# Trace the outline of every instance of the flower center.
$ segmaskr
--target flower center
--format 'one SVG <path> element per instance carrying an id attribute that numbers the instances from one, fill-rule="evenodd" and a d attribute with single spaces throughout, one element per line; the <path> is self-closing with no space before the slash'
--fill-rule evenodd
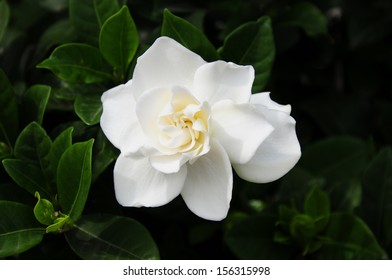
<path id="1" fill-rule="evenodd" d="M 190 153 L 194 156 L 198 155 L 202 150 L 204 144 L 208 144 L 208 125 L 209 109 L 206 104 L 201 104 L 192 98 L 193 103 L 189 103 L 190 100 L 177 100 L 173 99 L 163 111 L 158 120 L 158 126 L 160 130 L 159 137 L 160 144 L 171 152 L 180 153 Z"/>

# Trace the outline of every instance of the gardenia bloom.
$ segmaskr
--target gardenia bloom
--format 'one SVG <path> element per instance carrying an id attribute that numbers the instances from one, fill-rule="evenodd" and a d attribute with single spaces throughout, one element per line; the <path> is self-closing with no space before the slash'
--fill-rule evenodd
<path id="1" fill-rule="evenodd" d="M 222 220 L 227 216 L 232 193 L 233 179 L 232 166 L 240 177 L 251 182 L 264 183 L 278 179 L 290 170 L 297 162 L 301 153 L 295 130 L 295 121 L 290 115 L 291 107 L 280 105 L 271 100 L 268 93 L 250 94 L 254 77 L 254 69 L 250 66 L 242 66 L 222 61 L 208 63 L 199 56 L 168 37 L 160 37 L 154 43 L 137 61 L 132 80 L 107 91 L 102 95 L 103 111 L 101 119 L 101 126 L 106 136 L 121 152 L 114 169 L 114 182 L 116 198 L 121 205 L 139 207 L 143 206 L 152 207 L 164 205 L 181 194 L 188 208 L 197 215 L 207 220 Z"/>

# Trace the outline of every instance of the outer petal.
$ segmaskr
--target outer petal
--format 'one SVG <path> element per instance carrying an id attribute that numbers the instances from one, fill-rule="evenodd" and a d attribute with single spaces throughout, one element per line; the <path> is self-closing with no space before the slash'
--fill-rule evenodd
<path id="1" fill-rule="evenodd" d="M 260 183 L 270 182 L 278 179 L 287 173 L 298 161 L 301 155 L 301 149 L 296 135 L 295 126 L 295 121 L 287 112 L 287 107 L 280 107 L 270 106 L 272 104 L 268 103 L 267 104 L 270 108 L 276 108 L 281 110 L 270 109 L 262 105 L 256 105 L 259 110 L 265 115 L 267 119 L 275 128 L 268 138 L 260 145 L 252 159 L 248 162 L 244 164 L 233 164 L 233 166 L 239 176 L 249 181 Z"/>
<path id="2" fill-rule="evenodd" d="M 158 171 L 152 167 L 147 157 L 125 157 L 121 154 L 117 160 L 114 170 L 114 184 L 117 201 L 123 206 L 127 206 L 142 207 L 140 206 L 155 207 L 166 204 L 179 195 L 183 187 L 187 172 L 186 166 L 180 169 L 178 173 L 170 174 L 165 174 Z"/>
<path id="3" fill-rule="evenodd" d="M 254 70 L 252 66 L 242 66 L 229 62 L 229 63 L 222 61 L 218 61 L 206 64 L 205 64 L 196 71 L 194 83 L 194 95 L 201 101 L 207 101 L 211 105 L 221 100 L 228 99 L 232 100 L 236 103 L 248 103 L 251 95 L 251 90 L 254 77 Z"/>
<path id="4" fill-rule="evenodd" d="M 266 119 L 262 113 L 253 105 L 247 103 L 245 104 L 235 104 L 231 101 L 225 100 L 214 105 L 212 109 L 212 129 L 213 137 L 217 139 L 225 149 L 229 156 L 232 163 L 245 163 L 251 159 L 262 142 L 270 135 L 274 128 Z"/>
<path id="5" fill-rule="evenodd" d="M 131 88 L 132 80 L 124 84 L 113 88 L 107 91 L 103 94 L 101 99 L 103 106 L 103 112 L 100 121 L 101 127 L 106 136 L 114 146 L 123 151 L 134 152 L 143 144 L 144 137 L 138 122 L 136 115 L 135 101 L 133 96 L 131 93 Z"/>
<path id="6" fill-rule="evenodd" d="M 270 92 L 263 92 L 261 93 L 253 94 L 250 99 L 250 103 L 255 104 L 263 105 L 269 109 L 281 111 L 285 112 L 289 114 L 291 113 L 291 106 L 289 105 L 282 105 L 274 101 L 270 98 Z"/>
<path id="7" fill-rule="evenodd" d="M 134 95 L 136 99 L 144 92 L 149 89 L 156 87 L 172 88 L 174 86 L 184 86 L 191 90 L 192 90 L 193 81 L 196 70 L 202 65 L 206 63 L 200 56 L 192 52 L 171 38 L 165 37 L 159 37 L 154 43 L 143 55 L 138 58 L 133 77 L 134 82 L 132 86 Z"/>
<path id="8" fill-rule="evenodd" d="M 212 220 L 221 220 L 225 218 L 229 209 L 232 191 L 233 179 L 232 171 L 229 159 L 222 146 L 218 142 L 213 141 L 210 152 L 200 158 L 192 165 L 188 165 L 188 172 L 183 191 L 181 193 L 182 196 L 189 209 L 197 215 L 205 219 Z"/>

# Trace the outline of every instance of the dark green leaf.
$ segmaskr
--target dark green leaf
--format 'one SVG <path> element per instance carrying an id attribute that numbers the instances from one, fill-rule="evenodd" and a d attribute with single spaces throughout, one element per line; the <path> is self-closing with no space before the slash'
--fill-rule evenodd
<path id="1" fill-rule="evenodd" d="M 38 200 L 34 208 L 34 214 L 37 220 L 42 224 L 47 225 L 51 225 L 56 218 L 54 214 L 54 209 L 53 205 L 49 200 L 41 198 L 39 192 L 35 192 L 35 196 Z"/>
<path id="2" fill-rule="evenodd" d="M 93 125 L 99 123 L 103 108 L 102 107 L 101 96 L 99 95 L 87 94 L 82 94 L 77 96 L 74 105 L 75 111 L 76 113 L 83 122 L 88 125 Z"/>
<path id="3" fill-rule="evenodd" d="M 32 122 L 21 132 L 17 140 L 15 145 L 15 149 L 14 153 L 17 158 L 31 162 L 37 164 L 42 171 L 47 182 L 50 182 L 53 177 L 53 171 L 51 168 L 50 153 L 52 142 L 48 135 L 46 133 L 44 129 L 36 122 Z M 47 189 L 50 190 L 49 186 Z"/>
<path id="4" fill-rule="evenodd" d="M 267 84 L 275 57 L 275 47 L 270 18 L 265 16 L 254 22 L 249 22 L 242 25 L 236 29 L 225 38 L 223 46 L 219 51 L 223 60 L 230 61 L 242 65 L 252 65 L 255 70 L 255 80 L 252 88 L 252 92 L 259 92 L 263 90 Z"/>
<path id="5" fill-rule="evenodd" d="M 313 4 L 308 2 L 299 2 L 294 5 L 282 18 L 280 24 L 287 26 L 294 26 L 302 28 L 308 36 L 315 36 L 327 33 L 327 20 L 325 16 L 320 9 Z"/>
<path id="6" fill-rule="evenodd" d="M 138 222 L 132 219 L 124 217 L 107 215 L 90 215 L 81 217 L 79 221 L 74 225 L 74 229 L 66 233 L 67 240 L 71 247 L 78 255 L 84 259 L 127 259 L 131 260 L 150 259 L 159 259 L 159 253 L 156 245 L 150 234 L 144 226 Z"/>
<path id="7" fill-rule="evenodd" d="M 104 23 L 100 32 L 99 45 L 100 50 L 105 59 L 114 67 L 120 71 L 123 80 L 125 77 L 126 71 L 130 63 L 135 55 L 139 45 L 139 39 L 136 26 L 126 5 L 121 10 L 112 16 Z"/>
<path id="8" fill-rule="evenodd" d="M 102 132 L 100 129 L 96 138 L 96 142 L 94 146 L 93 155 L 94 160 L 92 168 L 93 172 L 93 180 L 97 179 L 100 174 L 118 157 L 118 152 L 113 146 L 107 139 Z"/>
<path id="9" fill-rule="evenodd" d="M 0 102 L 1 106 L 0 115 L 0 141 L 6 143 L 9 147 L 13 144 L 16 138 L 18 130 L 18 114 L 17 99 L 13 89 L 5 73 L 0 68 Z"/>
<path id="10" fill-rule="evenodd" d="M 215 48 L 204 34 L 204 33 L 191 24 L 185 20 L 172 14 L 169 10 L 165 9 L 164 12 L 164 16 L 162 26 L 161 35 L 164 36 L 170 37 L 178 42 L 190 50 L 200 55 L 204 59 L 208 61 L 214 61 L 219 59 L 219 55 Z"/>
<path id="11" fill-rule="evenodd" d="M 308 244 L 315 237 L 316 233 L 316 228 L 314 219 L 308 215 L 304 214 L 297 214 L 292 218 L 290 226 L 290 233 L 300 244 L 304 246 Z"/>
<path id="12" fill-rule="evenodd" d="M 1 42 L 8 24 L 10 16 L 10 10 L 8 5 L 6 1 L 4 0 L 0 0 L 0 42 Z"/>
<path id="13" fill-rule="evenodd" d="M 236 256 L 242 259 L 291 259 L 293 255 L 291 248 L 282 245 L 274 241 L 276 218 L 273 216 L 266 214 L 261 214 L 261 215 L 250 217 L 242 220 L 236 223 L 229 229 L 225 238 L 227 244 Z"/>
<path id="14" fill-rule="evenodd" d="M 95 46 L 98 46 L 98 42 L 99 34 L 100 30 L 104 23 L 110 16 L 114 14 L 118 11 L 120 7 L 117 0 L 69 0 L 69 8 L 70 18 L 73 25 L 81 41 L 88 43 Z"/>
<path id="15" fill-rule="evenodd" d="M 306 198 L 304 204 L 304 210 L 305 214 L 309 215 L 314 221 L 317 233 L 321 231 L 325 228 L 328 223 L 330 212 L 330 203 L 327 194 L 322 191 L 319 187 L 315 186 L 309 193 Z"/>
<path id="16" fill-rule="evenodd" d="M 61 20 L 57 21 L 52 25 L 48 27 L 39 39 L 36 46 L 35 57 L 40 60 L 44 57 L 43 55 L 47 54 L 49 50 L 53 49 L 54 47 L 68 42 L 72 42 L 76 40 L 75 32 L 69 20 L 65 19 L 66 20 Z"/>
<path id="17" fill-rule="evenodd" d="M 37 65 L 38 68 L 45 68 L 50 70 L 61 79 L 73 83 L 98 83 L 112 80 L 112 76 L 108 71 L 109 68 L 106 64 L 98 49 L 85 44 L 73 43 L 68 43 L 60 46 L 55 49 L 49 58 Z"/>
<path id="18" fill-rule="evenodd" d="M 58 12 L 66 8 L 68 3 L 68 1 L 66 0 L 38 0 L 38 1 L 41 6 L 54 12 Z"/>
<path id="19" fill-rule="evenodd" d="M 35 120 L 38 124 L 42 124 L 42 122 L 45 111 L 51 92 L 51 87 L 44 85 L 34 85 L 28 89 L 24 98 L 24 114 L 26 122 L 29 123 Z"/>
<path id="20" fill-rule="evenodd" d="M 361 209 L 364 219 L 373 230 L 380 241 L 384 244 L 389 245 L 392 241 L 392 160 L 392 148 L 388 147 L 381 150 L 371 162 L 365 172 L 363 180 L 363 197 L 364 197 Z"/>
<path id="21" fill-rule="evenodd" d="M 62 155 L 72 144 L 72 137 L 73 127 L 68 127 L 70 128 L 65 129 L 61 134 L 57 136 L 53 142 L 52 147 L 50 151 L 50 158 L 51 164 L 54 170 L 55 176 L 56 178 L 58 164 Z"/>
<path id="22" fill-rule="evenodd" d="M 319 259 L 338 259 L 336 260 L 346 259 L 350 260 L 357 259 L 384 259 L 387 257 L 385 253 L 379 245 L 376 239 L 371 231 L 363 221 L 354 215 L 346 213 L 335 213 L 330 215 L 330 221 L 324 234 L 326 238 L 323 245 L 318 254 Z"/>
<path id="23" fill-rule="evenodd" d="M 49 198 L 53 197 L 50 190 L 45 177 L 42 171 L 37 164 L 26 162 L 28 161 L 17 159 L 3 159 L 3 165 L 8 174 L 19 186 L 27 191 L 33 195 L 34 195 L 37 190 L 42 196 Z"/>
<path id="24" fill-rule="evenodd" d="M 298 165 L 309 171 L 314 175 L 321 176 L 331 181 L 340 181 L 341 179 L 354 178 L 360 175 L 365 168 L 368 156 L 368 148 L 366 143 L 362 140 L 357 138 L 347 136 L 340 136 L 323 140 L 308 147 L 303 153 Z"/>
<path id="25" fill-rule="evenodd" d="M 92 148 L 94 140 L 92 139 L 85 142 L 77 143 L 68 148 L 63 154 L 59 162 L 57 172 L 57 185 L 60 204 L 64 213 L 70 216 L 72 221 L 77 221 L 83 211 L 88 195 L 90 187 L 92 174 L 91 175 Z"/>
<path id="26" fill-rule="evenodd" d="M 40 227 L 34 216 L 33 209 L 23 204 L 9 201 L 0 201 L 0 211 L 1 215 L 0 232 L 0 257 L 4 257 L 18 254 L 22 252 L 26 251 L 40 243 L 46 230 Z"/>

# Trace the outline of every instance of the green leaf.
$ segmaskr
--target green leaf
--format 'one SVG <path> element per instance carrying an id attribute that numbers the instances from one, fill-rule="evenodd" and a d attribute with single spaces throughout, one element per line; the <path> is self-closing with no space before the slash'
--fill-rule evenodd
<path id="1" fill-rule="evenodd" d="M 93 172 L 93 180 L 96 180 L 101 173 L 105 171 L 105 170 L 111 163 L 117 159 L 118 155 L 118 151 L 113 146 L 107 139 L 101 130 L 99 130 L 94 147 L 93 152 L 93 157 L 94 159 L 92 168 Z"/>
<path id="2" fill-rule="evenodd" d="M 126 5 L 121 10 L 106 20 L 101 29 L 99 40 L 99 47 L 101 52 L 104 57 L 112 66 L 120 71 L 122 80 L 126 79 L 126 71 L 130 63 L 135 55 L 139 45 L 139 39 L 137 29 L 128 9 Z"/>
<path id="3" fill-rule="evenodd" d="M 5 32 L 8 25 L 9 20 L 10 16 L 10 10 L 6 0 L 0 0 L 0 42 L 1 42 Z"/>
<path id="4" fill-rule="evenodd" d="M 329 220 L 330 210 L 330 203 L 327 194 L 322 191 L 319 187 L 315 186 L 308 194 L 305 200 L 304 205 L 304 210 L 305 214 L 309 215 L 313 220 L 316 228 L 316 232 L 322 231 L 327 225 Z"/>
<path id="5" fill-rule="evenodd" d="M 298 165 L 309 171 L 314 175 L 323 177 L 332 182 L 339 181 L 343 179 L 358 177 L 364 170 L 368 157 L 369 150 L 366 143 L 362 140 L 357 138 L 346 136 L 339 136 L 322 140 L 305 149 Z"/>
<path id="6" fill-rule="evenodd" d="M 51 92 L 51 87 L 44 85 L 34 85 L 28 89 L 24 98 L 24 116 L 27 123 L 34 121 L 41 125 L 45 111 Z"/>
<path id="7" fill-rule="evenodd" d="M 73 25 L 77 33 L 80 40 L 95 46 L 98 46 L 98 42 L 99 34 L 100 30 L 104 23 L 110 16 L 114 14 L 118 11 L 120 7 L 117 0 L 69 0 L 69 8 L 70 18 Z"/>
<path id="8" fill-rule="evenodd" d="M 223 46 L 218 50 L 223 60 L 230 61 L 242 65 L 253 65 L 255 72 L 255 80 L 252 88 L 252 92 L 260 92 L 266 87 L 274 61 L 275 55 L 275 47 L 270 18 L 265 16 L 254 22 L 249 22 L 242 25 L 236 29 L 225 38 Z"/>
<path id="9" fill-rule="evenodd" d="M 392 242 L 392 228 L 391 224 L 392 218 L 392 147 L 386 147 L 380 151 L 374 159 L 370 163 L 364 174 L 363 183 L 363 197 L 364 197 L 361 208 L 361 211 L 365 220 L 375 233 L 382 244 L 390 245 Z"/>
<path id="10" fill-rule="evenodd" d="M 371 231 L 363 221 L 354 215 L 346 213 L 333 213 L 330 217 L 330 221 L 324 234 L 325 238 L 324 244 L 318 253 L 318 258 L 323 259 L 335 259 L 339 260 L 344 259 L 350 260 L 357 259 L 386 259 L 386 254 L 378 244 L 376 239 Z"/>
<path id="11" fill-rule="evenodd" d="M 138 222 L 132 219 L 124 217 L 107 215 L 90 215 L 81 217 L 72 230 L 66 233 L 66 238 L 70 246 L 78 255 L 84 259 L 126 259 L 130 260 L 153 259 L 159 259 L 159 252 L 155 243 L 150 234 L 144 226 Z"/>
<path id="12" fill-rule="evenodd" d="M 97 48 L 85 44 L 73 43 L 67 43 L 69 44 L 64 44 L 56 48 L 52 53 L 49 58 L 37 65 L 37 68 L 43 68 L 48 69 L 60 78 L 67 82 L 74 83 L 100 83 L 112 80 L 112 76 L 109 72 L 109 67 L 105 62 L 100 52 Z"/>
<path id="13" fill-rule="evenodd" d="M 294 5 L 282 18 L 280 24 L 286 26 L 293 26 L 302 28 L 308 36 L 315 36 L 327 33 L 327 20 L 325 16 L 321 10 L 313 4 L 309 2 L 299 2 Z"/>
<path id="14" fill-rule="evenodd" d="M 65 129 L 61 134 L 57 136 L 53 142 L 52 147 L 50 151 L 50 158 L 51 164 L 55 174 L 55 178 L 57 178 L 57 170 L 60 159 L 63 154 L 68 148 L 72 146 L 72 135 L 74 128 L 72 127 L 68 127 L 70 128 Z"/>
<path id="15" fill-rule="evenodd" d="M 35 196 L 38 200 L 34 208 L 34 214 L 37 220 L 42 224 L 47 225 L 51 225 L 56 218 L 54 214 L 54 209 L 53 205 L 49 200 L 41 198 L 39 192 L 35 192 Z"/>
<path id="16" fill-rule="evenodd" d="M 9 201 L 0 201 L 0 211 L 1 215 L 0 232 L 0 257 L 5 257 L 18 254 L 28 250 L 41 242 L 46 229 L 40 227 L 33 214 L 33 209 L 23 204 Z"/>
<path id="17" fill-rule="evenodd" d="M 316 233 L 316 228 L 314 219 L 308 215 L 304 214 L 297 214 L 292 218 L 290 226 L 290 234 L 303 246 L 305 246 L 310 243 L 313 238 L 315 237 Z"/>
<path id="18" fill-rule="evenodd" d="M 267 214 L 259 214 L 259 215 L 243 219 L 233 225 L 228 231 L 225 237 L 225 241 L 234 254 L 241 259 L 291 259 L 293 256 L 293 252 L 290 247 L 284 246 L 274 241 L 276 219 L 274 216 Z"/>
<path id="19" fill-rule="evenodd" d="M 100 95 L 88 94 L 82 94 L 77 96 L 74 105 L 75 112 L 84 123 L 88 125 L 94 125 L 98 123 L 99 123 L 100 119 L 103 109 Z"/>
<path id="20" fill-rule="evenodd" d="M 198 54 L 207 61 L 214 61 L 219 59 L 219 55 L 215 48 L 202 31 L 201 31 L 187 21 L 181 18 L 174 15 L 166 8 L 164 11 L 164 16 L 162 26 L 161 35 L 169 37 L 175 40 L 190 50 Z"/>
<path id="21" fill-rule="evenodd" d="M 65 151 L 59 162 L 57 172 L 57 185 L 60 204 L 64 213 L 70 216 L 70 217 L 73 222 L 77 221 L 83 211 L 88 195 L 90 187 L 92 174 L 91 175 L 92 148 L 94 140 L 92 139 L 88 141 L 74 144 Z"/>
<path id="22" fill-rule="evenodd" d="M 49 225 L 46 229 L 46 233 L 62 233 L 68 230 L 73 227 L 73 222 L 68 215 L 64 215 L 64 216 L 57 218 L 54 220 L 53 224 Z"/>
<path id="23" fill-rule="evenodd" d="M 30 163 L 24 160 L 16 159 L 6 159 L 2 162 L 6 171 L 11 178 L 22 188 L 34 195 L 37 191 L 45 197 L 50 198 L 52 197 L 52 195 L 48 185 L 45 177 L 42 171 L 39 166 L 33 163 Z"/>
<path id="24" fill-rule="evenodd" d="M 37 164 L 41 170 L 47 182 L 50 182 L 53 177 L 53 171 L 51 168 L 50 153 L 52 142 L 44 129 L 36 122 L 32 122 L 21 132 L 16 142 L 14 154 L 19 159 L 25 160 Z M 47 190 L 51 189 L 48 185 Z"/>
<path id="25" fill-rule="evenodd" d="M 13 145 L 18 133 L 18 112 L 17 99 L 12 86 L 9 81 L 5 73 L 0 68 L 0 103 L 2 107 L 0 111 L 0 141 L 4 142 L 10 147 Z"/>

